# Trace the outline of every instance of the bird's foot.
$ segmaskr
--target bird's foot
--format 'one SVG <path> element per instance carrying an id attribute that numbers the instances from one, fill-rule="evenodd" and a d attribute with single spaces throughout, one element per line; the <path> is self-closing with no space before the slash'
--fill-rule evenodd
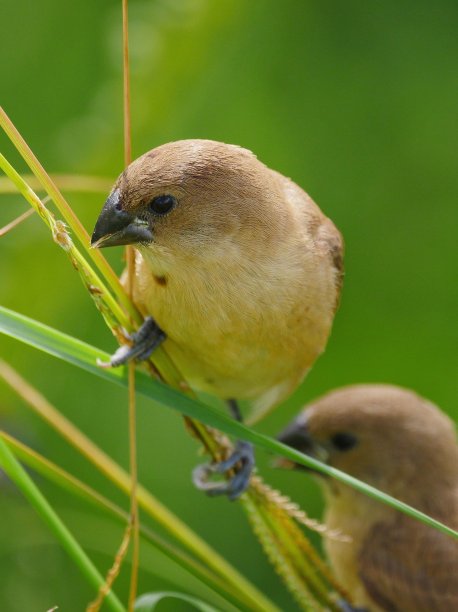
<path id="1" fill-rule="evenodd" d="M 217 463 L 198 465 L 193 472 L 193 482 L 197 488 L 204 491 L 210 496 L 225 495 L 232 501 L 238 498 L 248 488 L 252 471 L 255 464 L 253 444 L 243 441 L 238 441 L 234 451 L 227 460 Z M 222 474 L 234 468 L 235 474 L 228 481 L 222 482 L 211 481 L 210 478 L 215 474 Z"/>
<path id="2" fill-rule="evenodd" d="M 102 367 L 117 367 L 126 363 L 134 359 L 138 361 L 146 360 L 153 352 L 165 339 L 166 335 L 159 327 L 152 317 L 146 317 L 139 330 L 127 336 L 132 343 L 132 346 L 126 345 L 120 346 L 112 356 L 108 362 L 97 362 Z"/>

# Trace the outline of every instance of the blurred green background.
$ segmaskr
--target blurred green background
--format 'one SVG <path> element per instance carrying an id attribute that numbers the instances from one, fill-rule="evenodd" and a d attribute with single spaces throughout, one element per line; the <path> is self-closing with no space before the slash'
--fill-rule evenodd
<path id="1" fill-rule="evenodd" d="M 385 381 L 407 386 L 431 399 L 457 419 L 457 228 L 458 175 L 456 167 L 458 88 L 458 5 L 455 0 L 363 2 L 200 0 L 131 0 L 133 156 L 164 142 L 190 137 L 215 139 L 251 148 L 263 162 L 289 176 L 306 189 L 343 232 L 346 242 L 346 276 L 342 302 L 328 347 L 297 394 L 257 428 L 274 436 L 306 401 L 336 386 L 363 381 Z M 75 2 L 8 0 L 1 7 L 1 103 L 48 171 L 115 177 L 122 170 L 121 2 L 109 0 Z M 205 498 L 191 486 L 190 471 L 199 461 L 196 443 L 185 433 L 180 416 L 142 400 L 139 405 L 140 480 L 287 611 L 295 606 L 267 563 L 238 505 Z M 32 218 L 0 241 L 0 303 L 112 352 L 116 345 L 64 256 L 38 218 Z M 0 609 L 9 612 L 40 612 L 58 604 L 60 610 L 81 611 L 92 596 L 91 590 L 21 495 L 3 477 L 0 482 Z M 42 391 L 60 410 L 125 467 L 128 461 L 126 392 L 1 336 L 0 354 Z M 125 506 L 119 494 L 0 383 L 1 426 Z M 38 483 L 104 573 L 120 541 L 120 527 L 38 478 Z M 260 450 L 257 464 L 267 480 L 301 503 L 311 516 L 319 516 L 322 504 L 319 488 L 307 475 L 274 471 Z M 205 591 L 160 557 L 146 550 L 142 552 L 141 591 L 174 587 L 205 596 Z M 90 231 L 105 196 L 69 195 L 70 202 Z M 0 196 L 0 227 L 28 207 L 18 196 Z M 3 135 L 0 147 L 19 170 L 26 169 Z M 118 270 L 122 268 L 121 249 L 107 254 Z M 122 593 L 127 587 L 127 571 L 118 584 Z"/>

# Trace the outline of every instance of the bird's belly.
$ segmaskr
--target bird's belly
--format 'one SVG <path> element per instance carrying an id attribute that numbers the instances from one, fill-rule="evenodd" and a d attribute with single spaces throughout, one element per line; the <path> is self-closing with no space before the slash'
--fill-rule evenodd
<path id="1" fill-rule="evenodd" d="M 279 401 L 287 394 L 297 372 L 285 372 L 285 367 L 280 367 L 279 362 L 267 347 L 249 345 L 241 339 L 227 338 L 220 338 L 213 344 L 208 338 L 198 337 L 191 343 L 176 343 L 170 337 L 166 341 L 164 347 L 190 385 L 198 389 L 226 399 L 231 398 L 254 400 L 272 391 L 274 401 Z M 279 388 L 278 397 L 275 397 L 273 389 Z M 285 387 L 284 391 L 280 392 L 280 387 Z M 297 367 L 287 368 L 294 371 Z"/>
<path id="2" fill-rule="evenodd" d="M 251 291 L 248 283 L 237 277 L 237 284 L 230 285 L 223 276 L 223 285 L 214 277 L 193 276 L 179 281 L 171 274 L 166 286 L 151 282 L 151 273 L 142 274 L 137 289 L 136 302 L 140 304 L 144 313 L 152 316 L 167 335 L 164 347 L 191 386 L 223 398 L 255 400 L 267 406 L 277 404 L 293 390 L 324 348 L 330 328 L 330 322 L 323 316 L 324 324 L 317 324 L 303 306 L 302 294 L 281 297 L 282 291 L 268 292 L 268 282 L 255 292 Z"/>

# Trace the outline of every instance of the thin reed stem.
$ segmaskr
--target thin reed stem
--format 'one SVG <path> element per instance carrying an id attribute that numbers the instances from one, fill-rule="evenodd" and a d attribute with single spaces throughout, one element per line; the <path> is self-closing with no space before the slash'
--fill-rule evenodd
<path id="1" fill-rule="evenodd" d="M 131 495 L 130 501 L 132 536 L 132 564 L 128 608 L 129 612 L 133 611 L 137 593 L 138 581 L 139 553 L 139 518 L 137 496 L 138 477 L 137 470 L 136 425 L 135 365 L 133 361 L 128 366 L 129 442 L 130 455 Z M 124 164 L 126 168 L 132 161 L 131 115 L 130 108 L 130 79 L 129 56 L 128 21 L 128 0 L 122 0 L 123 61 L 123 98 Z M 129 246 L 126 249 L 126 255 L 128 275 L 128 295 L 133 303 L 133 297 L 135 277 L 135 253 L 133 248 Z"/>
<path id="2" fill-rule="evenodd" d="M 0 125 L 11 140 L 33 173 L 56 205 L 65 220 L 70 226 L 78 239 L 96 266 L 106 279 L 109 285 L 114 291 L 123 308 L 139 323 L 141 318 L 121 286 L 118 278 L 113 270 L 99 250 L 90 248 L 90 237 L 86 230 L 51 178 L 46 172 L 32 151 L 9 118 L 4 109 L 0 106 Z"/>
<path id="3" fill-rule="evenodd" d="M 278 612 L 276 606 L 215 550 L 194 532 L 178 517 L 169 510 L 142 486 L 138 484 L 137 495 L 139 506 L 150 516 L 161 525 L 209 568 L 225 581 L 244 607 L 260 612 Z M 6 362 L 0 360 L 0 377 L 25 400 L 27 404 L 44 420 L 84 456 L 102 473 L 125 493 L 130 495 L 132 485 L 130 475 L 57 410 L 47 399 Z"/>
<path id="4" fill-rule="evenodd" d="M 48 459 L 44 457 L 9 434 L 0 430 L 0 435 L 5 441 L 19 460 L 42 476 L 95 507 L 101 509 L 113 518 L 125 524 L 129 521 L 129 514 L 95 490 Z M 140 524 L 140 534 L 144 540 L 162 552 L 169 558 L 203 582 L 217 593 L 234 604 L 240 609 L 248 610 L 233 594 L 225 581 L 217 576 L 202 564 L 181 549 L 167 541 L 145 526 Z"/>
<path id="5" fill-rule="evenodd" d="M 0 229 L 0 238 L 4 236 L 19 225 L 28 218 L 36 211 L 32 208 L 26 211 L 9 223 L 1 228 Z"/>

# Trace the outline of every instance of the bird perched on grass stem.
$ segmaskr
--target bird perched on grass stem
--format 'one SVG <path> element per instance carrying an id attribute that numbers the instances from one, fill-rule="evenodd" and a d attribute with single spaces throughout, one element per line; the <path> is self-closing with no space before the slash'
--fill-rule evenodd
<path id="1" fill-rule="evenodd" d="M 227 400 L 234 416 L 241 417 L 236 400 L 248 400 L 257 416 L 280 402 L 294 390 L 326 345 L 339 298 L 342 275 L 342 241 L 339 232 L 302 189 L 287 178 L 265 166 L 250 152 L 240 147 L 207 140 L 184 140 L 157 147 L 131 163 L 118 178 L 96 224 L 91 246 L 102 247 L 131 244 L 137 248 L 134 299 L 147 320 L 134 339 L 132 350 L 122 346 L 112 359 L 111 365 L 118 365 L 132 358 L 146 358 L 160 341 L 191 386 Z M 253 463 L 253 449 L 248 443 L 239 442 L 233 456 L 209 471 L 223 472 L 237 465 L 239 473 L 228 483 L 206 482 L 208 470 L 196 473 L 197 484 L 211 494 L 227 493 L 233 499 L 247 487 Z"/>
<path id="2" fill-rule="evenodd" d="M 458 446 L 454 427 L 450 419 L 431 403 L 410 391 L 389 385 L 358 385 L 336 390 L 313 402 L 279 437 L 281 441 L 303 452 L 324 460 L 330 465 L 372 485 L 454 528 L 458 529 Z M 453 538 L 372 499 L 333 479 L 320 477 L 326 499 L 325 520 L 330 529 L 338 528 L 353 539 L 351 544 L 328 539 L 325 544 L 329 558 L 339 580 L 350 593 L 355 603 L 371 612 L 450 612 L 458 610 L 458 541 Z"/>

